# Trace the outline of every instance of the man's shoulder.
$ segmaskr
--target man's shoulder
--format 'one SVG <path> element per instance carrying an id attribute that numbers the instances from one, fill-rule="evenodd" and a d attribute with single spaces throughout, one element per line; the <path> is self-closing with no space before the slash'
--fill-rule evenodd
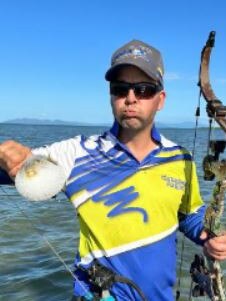
<path id="1" fill-rule="evenodd" d="M 161 142 L 163 146 L 168 147 L 179 147 L 184 149 L 186 148 L 176 142 L 171 140 L 167 138 L 163 135 L 161 133 L 160 138 L 161 136 Z"/>
<path id="2" fill-rule="evenodd" d="M 191 155 L 191 152 L 185 147 L 167 138 L 161 134 L 160 136 L 161 138 L 161 143 L 165 150 L 176 150 L 184 154 L 188 154 Z"/>
<path id="3" fill-rule="evenodd" d="M 170 140 L 161 134 L 160 136 L 161 138 L 161 142 L 164 147 L 173 147 L 178 146 L 178 144 L 174 142 L 171 140 Z"/>

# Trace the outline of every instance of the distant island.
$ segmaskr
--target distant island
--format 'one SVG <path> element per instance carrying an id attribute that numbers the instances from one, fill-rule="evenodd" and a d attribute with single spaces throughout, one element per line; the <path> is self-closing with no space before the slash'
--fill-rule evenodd
<path id="1" fill-rule="evenodd" d="M 12 119 L 0 123 L 9 124 L 13 124 L 34 125 L 58 125 L 79 126 L 98 126 L 109 127 L 111 126 L 110 122 L 108 125 L 107 123 L 103 124 L 90 123 L 80 122 L 75 122 L 59 120 L 58 119 L 54 120 L 43 119 L 27 118 L 20 118 L 16 119 Z M 170 123 L 156 122 L 156 126 L 159 128 L 180 128 L 185 129 L 194 128 L 195 126 L 195 122 L 186 122 Z M 203 125 L 199 124 L 199 127 L 205 127 L 207 126 Z"/>
<path id="2" fill-rule="evenodd" d="M 77 126 L 110 126 L 110 124 L 98 124 L 81 122 L 65 121 L 56 119 L 54 120 L 44 119 L 26 118 L 19 118 L 15 119 L 7 120 L 0 123 L 9 124 L 14 124 L 33 125 L 60 125 Z"/>

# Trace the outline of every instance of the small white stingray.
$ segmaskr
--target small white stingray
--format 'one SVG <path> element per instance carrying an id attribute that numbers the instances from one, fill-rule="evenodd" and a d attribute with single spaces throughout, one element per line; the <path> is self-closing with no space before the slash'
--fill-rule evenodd
<path id="1" fill-rule="evenodd" d="M 45 156 L 34 155 L 26 160 L 21 168 L 18 172 L 15 179 L 15 184 L 16 188 L 21 195 L 26 198 L 33 201 L 42 201 L 51 198 L 60 192 L 65 186 L 66 178 L 64 171 L 62 167 L 49 160 Z"/>

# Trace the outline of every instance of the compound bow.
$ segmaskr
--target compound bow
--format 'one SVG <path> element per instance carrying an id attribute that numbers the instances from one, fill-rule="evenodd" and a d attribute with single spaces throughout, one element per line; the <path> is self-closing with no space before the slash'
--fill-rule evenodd
<path id="1" fill-rule="evenodd" d="M 220 100 L 218 100 L 211 86 L 209 76 L 209 66 L 211 53 L 215 40 L 215 33 L 213 30 L 209 35 L 207 42 L 202 51 L 199 77 L 200 97 L 202 94 L 207 102 L 206 110 L 210 121 L 208 151 L 203 161 L 204 177 L 205 180 L 212 180 L 216 177 L 217 181 L 214 187 L 211 201 L 206 211 L 204 222 L 204 225 L 210 237 L 218 236 L 222 234 L 223 230 L 221 223 L 221 218 L 224 211 L 224 200 L 226 188 L 226 160 L 220 160 L 220 153 L 223 153 L 226 145 L 226 140 L 210 140 L 212 120 L 215 120 L 220 126 L 223 131 L 226 132 L 226 106 L 224 106 Z M 226 294 L 224 286 L 224 280 L 219 261 L 216 260 L 206 254 L 204 255 L 195 255 L 195 258 L 191 265 L 190 271 L 192 279 L 192 287 L 190 297 L 191 301 L 191 297 L 208 296 L 211 301 L 226 301 Z"/>

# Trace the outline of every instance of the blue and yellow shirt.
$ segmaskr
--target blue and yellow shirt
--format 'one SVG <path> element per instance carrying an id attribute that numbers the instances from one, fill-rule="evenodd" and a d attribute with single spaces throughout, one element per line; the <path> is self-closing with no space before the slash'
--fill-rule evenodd
<path id="1" fill-rule="evenodd" d="M 69 176 L 66 188 L 66 193 L 76 208 L 80 225 L 80 240 L 78 254 L 76 258 L 75 265 L 89 266 L 95 257 L 103 264 L 116 272 L 132 280 L 141 288 L 147 299 L 156 301 L 173 300 L 173 288 L 176 278 L 176 232 L 178 227 L 192 240 L 200 244 L 199 235 L 203 227 L 202 221 L 204 213 L 204 207 L 200 195 L 195 166 L 190 153 L 185 149 L 161 136 L 153 126 L 151 136 L 160 146 L 154 150 L 141 162 L 137 161 L 127 148 L 117 140 L 117 130 L 114 126 L 111 130 L 100 136 L 92 136 L 88 138 L 81 136 L 77 137 L 74 165 Z M 114 284 L 112 291 L 118 300 L 140 300 L 134 289 L 124 284 Z M 74 289 L 74 294 L 78 296 L 85 294 L 80 285 L 75 282 Z M 88 288 L 88 285 L 79 272 L 78 276 Z M 183 217 L 179 223 L 178 215 Z"/>

